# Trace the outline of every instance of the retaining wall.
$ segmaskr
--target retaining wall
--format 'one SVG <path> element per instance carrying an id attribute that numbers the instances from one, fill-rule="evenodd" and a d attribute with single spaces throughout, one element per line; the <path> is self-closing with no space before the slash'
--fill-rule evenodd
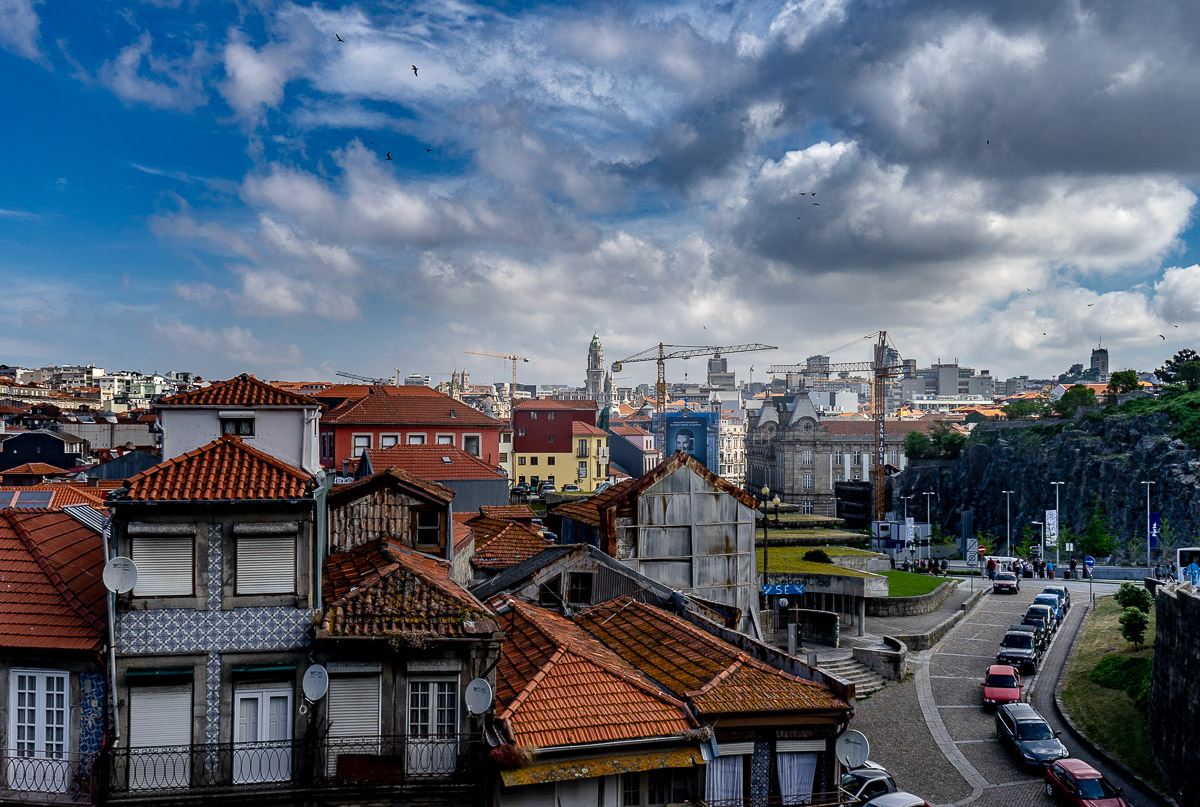
<path id="1" fill-rule="evenodd" d="M 906 674 L 908 669 L 907 646 L 901 641 L 892 637 L 884 637 L 883 647 L 855 647 L 852 652 L 853 658 L 863 664 L 876 673 L 889 680 L 902 680 Z"/>
<path id="2" fill-rule="evenodd" d="M 911 597 L 883 598 L 868 598 L 866 602 L 866 616 L 883 617 L 910 616 L 925 614 L 937 610 L 953 590 L 958 581 L 948 580 L 927 594 Z"/>
<path id="3" fill-rule="evenodd" d="M 1168 794 L 1183 793 L 1183 806 L 1200 804 L 1200 748 L 1200 687 L 1196 686 L 1196 675 L 1200 667 L 1200 595 L 1189 585 L 1158 585 L 1155 598 L 1156 626 L 1152 680 L 1148 707 L 1149 735 L 1153 753 L 1168 784 Z"/>

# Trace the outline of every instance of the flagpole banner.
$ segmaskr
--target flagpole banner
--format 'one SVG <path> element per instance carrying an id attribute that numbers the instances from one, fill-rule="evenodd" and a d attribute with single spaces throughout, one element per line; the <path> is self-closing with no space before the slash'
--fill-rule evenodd
<path id="1" fill-rule="evenodd" d="M 1047 510 L 1045 513 L 1044 528 L 1045 526 L 1045 542 L 1047 546 L 1057 546 L 1058 542 L 1058 512 L 1055 510 Z"/>

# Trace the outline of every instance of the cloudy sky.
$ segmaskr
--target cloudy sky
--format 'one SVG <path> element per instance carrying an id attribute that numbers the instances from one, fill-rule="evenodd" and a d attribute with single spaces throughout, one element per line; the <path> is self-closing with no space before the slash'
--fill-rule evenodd
<path id="1" fill-rule="evenodd" d="M 879 329 L 920 365 L 952 359 L 999 375 L 1061 373 L 1103 339 L 1114 368 L 1152 369 L 1181 347 L 1200 347 L 1200 230 L 1194 225 L 1200 162 L 1200 6 L 1192 0 L 1038 2 L 837 0 L 482 5 L 463 0 L 332 5 L 169 1 L 76 3 L 0 0 L 0 87 L 6 112 L 0 130 L 0 361 L 25 364 L 94 362 L 110 369 L 190 369 L 212 378 L 247 371 L 275 379 L 331 378 L 336 370 L 376 375 L 469 368 L 475 382 L 509 377 L 507 362 L 462 354 L 466 348 L 520 353 L 522 381 L 582 383 L 587 344 L 598 331 L 610 361 L 657 344 L 773 343 L 779 351 L 729 357 L 739 374 L 825 352 Z M 670 380 L 701 377 L 703 361 L 671 363 Z M 653 365 L 630 365 L 619 384 L 651 380 Z M 834 360 L 867 360 L 862 342 Z"/>

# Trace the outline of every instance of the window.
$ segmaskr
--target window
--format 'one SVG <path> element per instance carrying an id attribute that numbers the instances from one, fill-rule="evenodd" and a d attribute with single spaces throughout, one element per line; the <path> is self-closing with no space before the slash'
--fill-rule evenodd
<path id="1" fill-rule="evenodd" d="M 340 755 L 379 754 L 379 744 L 365 742 L 365 738 L 378 738 L 381 732 L 380 720 L 381 676 L 377 675 L 331 676 L 329 680 L 327 707 L 327 733 L 330 750 L 327 765 L 327 774 L 336 775 L 338 759 Z"/>
<path id="2" fill-rule="evenodd" d="M 526 464 L 526 457 L 524 456 L 519 456 L 518 459 L 518 465 L 521 466 L 525 466 Z"/>
<path id="3" fill-rule="evenodd" d="M 533 456 L 529 458 L 530 462 L 530 465 L 534 466 L 538 465 L 538 460 L 540 459 L 536 456 Z"/>
<path id="4" fill-rule="evenodd" d="M 188 683 L 164 686 L 131 686 L 129 692 L 129 744 L 131 748 L 154 749 L 149 753 L 131 758 L 129 766 L 129 790 L 189 787 L 190 782 L 192 729 L 192 684 Z"/>
<path id="5" fill-rule="evenodd" d="M 550 443 L 555 443 L 556 441 L 556 435 L 552 433 L 547 435 L 547 441 Z"/>
<path id="6" fill-rule="evenodd" d="M 588 448 L 586 439 L 579 439 L 577 449 L 577 456 L 584 457 L 588 456 Z"/>
<path id="7" fill-rule="evenodd" d="M 895 466 L 898 462 L 898 453 L 897 449 L 892 448 L 889 452 L 889 463 Z"/>
<path id="8" fill-rule="evenodd" d="M 692 801 L 696 795 L 691 777 L 682 769 L 651 770 L 639 773 L 622 773 L 621 778 L 621 807 L 663 807 L 668 804 Z"/>
<path id="9" fill-rule="evenodd" d="M 606 471 L 605 467 L 603 463 L 597 463 L 596 470 L 596 477 L 602 477 L 606 476 Z"/>
<path id="10" fill-rule="evenodd" d="M 320 435 L 321 455 L 322 459 L 332 460 L 334 458 L 335 444 L 334 435 L 328 431 Z"/>
<path id="11" fill-rule="evenodd" d="M 407 445 L 424 445 L 426 442 L 426 435 L 423 433 L 419 433 L 415 434 L 408 434 L 406 439 Z"/>
<path id="12" fill-rule="evenodd" d="M 292 739 L 292 690 L 288 683 L 252 685 L 235 690 L 233 774 L 234 783 L 268 782 L 287 781 L 291 779 L 291 748 L 286 742 Z"/>
<path id="13" fill-rule="evenodd" d="M 519 428 L 518 431 L 518 436 L 523 437 L 526 435 L 526 430 L 523 428 Z"/>
<path id="14" fill-rule="evenodd" d="M 454 772 L 456 765 L 457 753 L 458 682 L 456 678 L 442 679 L 410 679 L 409 688 L 407 772 L 412 775 L 427 775 Z"/>
<path id="15" fill-rule="evenodd" d="M 556 457 L 552 456 L 548 456 L 547 459 L 547 465 L 555 465 L 556 459 Z"/>
<path id="16" fill-rule="evenodd" d="M 165 596 L 191 596 L 194 590 L 194 537 L 190 535 L 134 535 L 131 542 L 132 559 L 139 570 L 133 593 L 134 597 Z"/>
<path id="17" fill-rule="evenodd" d="M 547 420 L 554 420 L 555 418 L 555 413 L 551 411 L 547 413 Z"/>
<path id="18" fill-rule="evenodd" d="M 568 577 L 568 590 L 567 603 L 574 605 L 590 605 L 592 600 L 593 582 L 594 575 L 590 573 L 571 572 Z"/>
<path id="19" fill-rule="evenodd" d="M 12 758 L 7 762 L 9 787 L 22 791 L 62 792 L 66 790 L 70 772 L 67 757 L 70 746 L 68 722 L 69 706 L 67 691 L 68 673 L 55 671 L 11 670 L 10 679 L 9 735 L 13 757 L 38 761 L 22 762 Z"/>
<path id="20" fill-rule="evenodd" d="M 220 423 L 220 430 L 221 434 L 235 435 L 240 436 L 254 436 L 254 417 L 252 415 L 244 417 L 222 417 L 219 419 Z"/>
<path id="21" fill-rule="evenodd" d="M 862 452 L 859 450 L 854 450 L 852 457 L 852 465 L 858 466 L 862 464 Z"/>
<path id="22" fill-rule="evenodd" d="M 282 594 L 295 592 L 295 570 L 296 534 L 277 536 L 240 536 L 236 542 L 236 575 L 235 590 L 238 595 L 257 594 Z"/>
<path id="23" fill-rule="evenodd" d="M 436 434 L 436 444 L 441 445 L 455 445 L 455 436 L 452 434 Z"/>
<path id="24" fill-rule="evenodd" d="M 372 448 L 372 435 L 368 434 L 356 434 L 352 436 L 352 446 L 351 457 L 358 457 L 362 456 L 363 452 Z"/>
<path id="25" fill-rule="evenodd" d="M 806 499 L 801 501 L 801 514 L 814 514 L 814 503 L 812 499 Z"/>
<path id="26" fill-rule="evenodd" d="M 462 447 L 464 452 L 476 457 L 481 457 L 481 435 L 463 435 L 463 443 Z"/>
<path id="27" fill-rule="evenodd" d="M 813 465 L 814 459 L 814 450 L 803 450 L 801 453 L 802 460 L 802 464 L 810 466 Z"/>
<path id="28" fill-rule="evenodd" d="M 441 513 L 436 510 L 414 510 L 413 527 L 417 546 L 439 546 L 441 542 Z"/>
<path id="29" fill-rule="evenodd" d="M 577 475 L 579 479 L 587 479 L 587 469 L 588 467 L 586 461 L 578 463 L 578 471 Z"/>
<path id="30" fill-rule="evenodd" d="M 538 593 L 538 603 L 543 606 L 556 608 L 561 604 L 562 600 L 559 590 L 561 586 L 561 575 L 555 575 L 544 582 L 539 586 Z"/>
<path id="31" fill-rule="evenodd" d="M 500 452 L 498 456 L 498 462 L 502 464 L 508 462 L 508 452 Z"/>
<path id="32" fill-rule="evenodd" d="M 389 448 L 398 445 L 399 441 L 399 435 L 392 434 L 380 435 L 380 448 Z"/>
<path id="33" fill-rule="evenodd" d="M 538 418 L 538 414 L 536 411 L 532 411 L 529 413 L 531 421 L 532 420 L 537 420 Z"/>
<path id="34" fill-rule="evenodd" d="M 806 473 L 802 475 L 802 489 L 807 490 L 814 490 L 814 476 L 810 473 Z"/>

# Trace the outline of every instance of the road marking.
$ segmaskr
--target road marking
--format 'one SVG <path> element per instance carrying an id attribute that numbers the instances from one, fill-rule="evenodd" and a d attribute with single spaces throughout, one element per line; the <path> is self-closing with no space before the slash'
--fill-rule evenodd
<path id="1" fill-rule="evenodd" d="M 979 676 L 977 675 L 930 675 L 930 679 L 941 679 L 964 680 L 978 680 Z"/>
<path id="2" fill-rule="evenodd" d="M 962 740 L 955 741 L 956 744 L 967 744 L 990 743 L 997 743 L 1000 741 L 996 738 L 986 738 L 984 739 Z"/>
<path id="3" fill-rule="evenodd" d="M 976 658 L 993 658 L 993 654 L 978 655 L 980 654 L 952 653 L 947 653 L 943 652 L 938 654 L 940 655 L 953 657 Z"/>

